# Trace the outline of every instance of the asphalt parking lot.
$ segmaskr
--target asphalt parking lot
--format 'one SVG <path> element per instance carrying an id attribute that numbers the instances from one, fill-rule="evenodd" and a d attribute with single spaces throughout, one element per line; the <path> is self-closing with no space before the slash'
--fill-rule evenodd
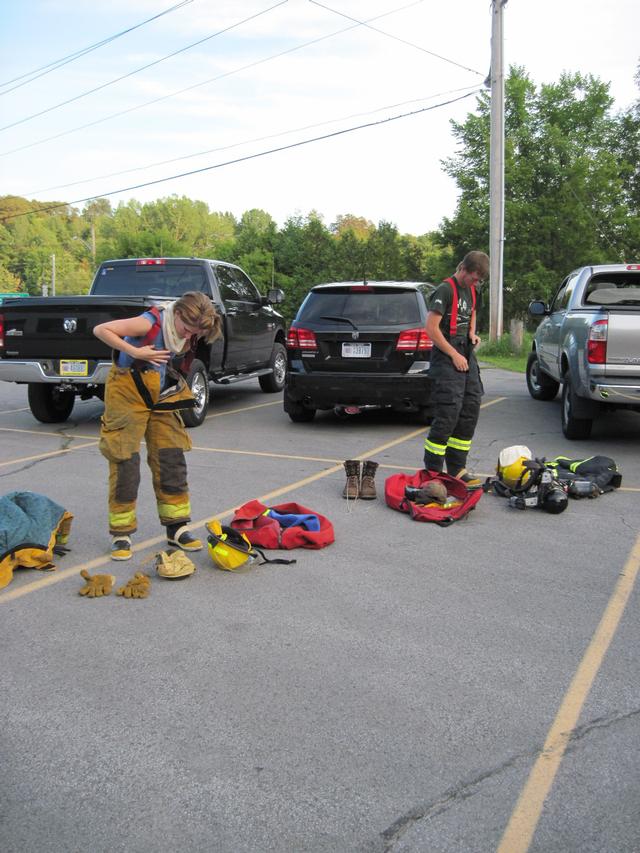
<path id="1" fill-rule="evenodd" d="M 155 578 L 147 600 L 81 598 L 79 569 L 114 572 L 121 585 L 163 545 L 147 469 L 143 473 L 135 554 L 131 563 L 111 563 L 106 523 L 106 464 L 97 450 L 100 402 L 77 403 L 69 423 L 46 426 L 35 421 L 26 407 L 26 389 L 0 382 L 0 494 L 22 489 L 44 493 L 74 514 L 69 552 L 51 574 L 22 569 L 0 594 L 0 621 L 3 653 L 0 818 L 0 843 L 4 853 L 148 851 L 311 851 L 412 851 L 556 851 L 636 853 L 640 850 L 640 630 L 636 576 L 640 562 L 640 415 L 618 412 L 596 423 L 590 441 L 567 442 L 560 431 L 559 402 L 539 403 L 528 397 L 523 376 L 487 368 L 483 373 L 486 394 L 469 466 L 488 476 L 502 447 L 526 443 L 537 457 L 611 455 L 623 474 L 622 489 L 594 500 L 572 501 L 562 516 L 510 509 L 502 499 L 486 494 L 468 519 L 448 528 L 414 522 L 377 501 L 342 501 L 343 459 L 372 458 L 381 464 L 376 480 L 380 497 L 386 475 L 420 468 L 424 427 L 393 415 L 368 415 L 342 421 L 327 412 L 310 424 L 292 424 L 282 410 L 281 396 L 261 394 L 257 382 L 214 389 L 208 419 L 191 434 L 195 446 L 188 459 L 195 531 L 211 516 L 228 519 L 235 508 L 255 497 L 270 505 L 294 500 L 327 516 L 335 524 L 336 542 L 324 550 L 290 552 L 296 565 L 264 565 L 236 574 L 217 571 L 205 551 L 195 555 L 196 575 L 177 583 Z"/>

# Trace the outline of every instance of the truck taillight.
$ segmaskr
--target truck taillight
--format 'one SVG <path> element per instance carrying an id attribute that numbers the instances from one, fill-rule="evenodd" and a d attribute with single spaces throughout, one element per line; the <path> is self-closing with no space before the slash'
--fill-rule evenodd
<path id="1" fill-rule="evenodd" d="M 433 343 L 426 333 L 425 329 L 421 327 L 402 331 L 399 335 L 396 345 L 396 350 L 401 351 L 411 351 L 431 349 L 433 347 Z"/>
<path id="2" fill-rule="evenodd" d="M 161 259 L 140 259 L 136 260 L 136 266 L 143 266 L 162 265 L 166 265 L 166 259 Z"/>
<path id="3" fill-rule="evenodd" d="M 313 350 L 317 350 L 317 343 L 315 333 L 307 329 L 296 327 L 291 327 L 288 333 L 286 343 L 287 348 L 292 349 Z"/>
<path id="4" fill-rule="evenodd" d="M 590 329 L 587 350 L 587 359 L 590 364 L 602 364 L 606 363 L 607 347 L 608 323 L 608 319 L 602 319 L 593 323 Z"/>

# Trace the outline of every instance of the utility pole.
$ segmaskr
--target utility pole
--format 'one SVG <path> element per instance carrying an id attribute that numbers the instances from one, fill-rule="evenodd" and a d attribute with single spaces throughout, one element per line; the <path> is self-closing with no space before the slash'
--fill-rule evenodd
<path id="1" fill-rule="evenodd" d="M 489 336 L 491 340 L 498 340 L 503 334 L 503 259 L 504 237 L 504 83 L 503 60 L 503 8 L 508 0 L 492 0 L 491 71 L 490 156 L 490 320 Z"/>
<path id="2" fill-rule="evenodd" d="M 55 258 L 55 254 L 52 254 L 51 257 L 52 266 L 51 271 L 51 295 L 55 297 L 56 293 L 56 273 Z"/>

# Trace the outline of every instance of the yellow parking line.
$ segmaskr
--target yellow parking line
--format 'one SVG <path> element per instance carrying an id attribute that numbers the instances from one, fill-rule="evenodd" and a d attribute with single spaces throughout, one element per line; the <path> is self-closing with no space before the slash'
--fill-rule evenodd
<path id="1" fill-rule="evenodd" d="M 83 569 L 91 570 L 111 563 L 110 555 L 106 555 L 85 563 L 52 573 L 39 580 L 22 586 L 0 595 L 0 605 L 76 575 Z M 342 470 L 343 466 L 341 462 L 324 470 L 274 490 L 257 498 L 263 503 L 270 501 L 293 490 L 301 488 L 323 478 Z M 424 426 L 378 446 L 361 455 L 357 458 L 365 459 L 420 435 L 424 432 Z M 135 552 L 139 552 L 166 542 L 165 536 L 158 536 L 139 543 L 131 549 Z M 213 513 L 205 518 L 187 525 L 192 529 L 202 526 L 214 515 L 219 519 L 223 519 L 233 514 L 235 507 L 219 513 Z"/>
<path id="2" fill-rule="evenodd" d="M 215 412 L 206 416 L 204 420 L 208 420 L 212 418 L 225 416 L 227 415 L 234 414 L 270 406 L 278 405 L 282 405 L 282 401 L 279 399 L 274 401 L 258 404 L 243 407 L 219 412 Z"/>
<path id="3" fill-rule="evenodd" d="M 75 438 L 94 439 L 96 435 L 85 435 L 73 432 L 70 436 L 64 433 L 64 429 L 71 429 L 74 427 L 70 426 L 68 427 L 61 427 L 61 429 L 56 431 L 46 430 L 36 430 L 0 427 L 0 432 L 10 432 L 30 434 L 43 436 L 47 436 Z"/>
<path id="4" fill-rule="evenodd" d="M 0 463 L 0 467 L 38 460 L 71 452 L 80 449 L 97 445 L 99 440 L 95 440 L 71 447 L 25 457 L 22 457 Z"/>
<path id="5" fill-rule="evenodd" d="M 30 407 L 24 407 L 26 408 L 21 408 L 13 410 L 5 410 L 1 412 L 0 413 L 0 414 L 4 415 L 14 413 L 18 413 L 31 410 L 28 408 Z"/>
<path id="6" fill-rule="evenodd" d="M 598 626 L 576 672 L 548 734 L 541 752 L 522 791 L 497 849 L 497 853 L 526 853 L 532 841 L 543 807 L 545 799 L 549 793 L 570 738 L 592 685 L 617 629 L 634 586 L 640 567 L 640 536 L 638 536 L 611 596 Z"/>

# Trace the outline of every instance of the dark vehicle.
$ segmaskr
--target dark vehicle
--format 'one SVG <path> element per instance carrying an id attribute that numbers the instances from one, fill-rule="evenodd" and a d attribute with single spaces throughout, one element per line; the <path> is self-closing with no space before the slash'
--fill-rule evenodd
<path id="1" fill-rule="evenodd" d="M 0 380 L 28 384 L 28 400 L 33 415 L 43 423 L 64 422 L 71 413 L 76 396 L 86 399 L 103 396 L 104 384 L 111 366 L 111 353 L 105 345 L 93 335 L 93 327 L 108 320 L 137 316 L 153 305 L 163 305 L 192 290 L 207 293 L 223 318 L 223 336 L 211 345 L 201 341 L 187 378 L 197 403 L 195 408 L 184 412 L 185 425 L 193 427 L 201 424 L 207 413 L 211 381 L 224 384 L 257 377 L 263 392 L 277 392 L 283 389 L 286 366 L 284 319 L 272 306 L 283 301 L 284 293 L 276 288 L 263 297 L 249 278 L 239 267 L 219 261 L 193 258 L 146 258 L 105 261 L 97 271 L 89 295 L 6 300 L 0 308 Z"/>
<path id="2" fill-rule="evenodd" d="M 377 282 L 344 282 L 314 286 L 304 300 L 289 330 L 287 338 L 287 370 L 284 395 L 284 408 L 293 422 L 311 421 L 318 409 L 335 409 L 340 413 L 353 413 L 370 408 L 388 408 L 401 412 L 416 413 L 422 422 L 428 422 L 430 415 L 430 392 L 429 371 L 432 342 L 426 335 L 425 327 L 427 311 L 426 301 L 435 286 L 423 283 Z"/>

